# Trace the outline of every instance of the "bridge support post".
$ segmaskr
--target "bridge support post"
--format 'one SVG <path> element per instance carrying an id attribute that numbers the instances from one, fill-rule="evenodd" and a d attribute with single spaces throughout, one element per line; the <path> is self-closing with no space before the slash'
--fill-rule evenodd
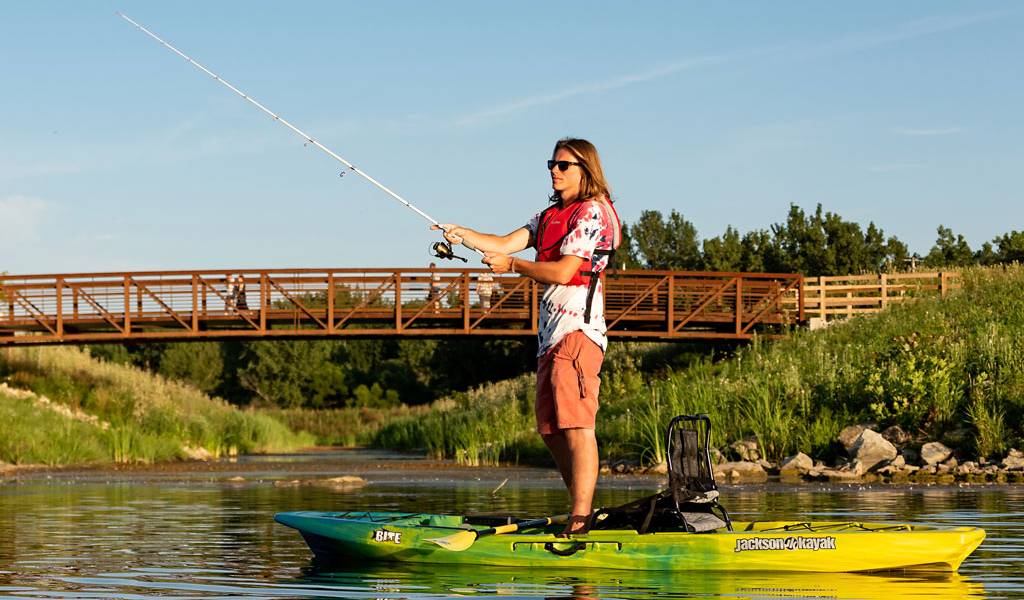
<path id="1" fill-rule="evenodd" d="M 64 281 L 62 277 L 58 277 L 56 280 L 56 308 L 57 314 L 56 331 L 58 338 L 63 338 L 64 333 L 63 312 L 63 303 L 62 299 L 63 293 Z"/>
<path id="2" fill-rule="evenodd" d="M 735 280 L 736 297 L 735 306 L 736 311 L 735 318 L 735 331 L 737 336 L 741 335 L 743 331 L 742 323 L 743 295 L 742 277 L 737 277 Z"/>
<path id="3" fill-rule="evenodd" d="M 335 334 L 335 319 L 334 315 L 335 309 L 335 291 L 334 272 L 328 274 L 327 283 L 327 328 L 328 334 Z"/>
<path id="4" fill-rule="evenodd" d="M 403 321 L 402 314 L 402 279 L 400 271 L 396 271 L 394 275 L 395 297 L 395 312 L 394 316 L 395 322 L 395 329 L 397 333 L 401 333 L 403 329 L 402 325 Z"/>
<path id="5" fill-rule="evenodd" d="M 671 336 L 674 331 L 674 309 L 675 303 L 674 276 L 670 275 L 667 282 L 668 292 L 667 290 L 666 331 L 667 335 Z"/>
<path id="6" fill-rule="evenodd" d="M 198 333 L 199 329 L 198 322 L 198 275 L 193 274 L 191 280 L 192 290 L 191 288 L 192 300 L 191 328 L 193 334 Z"/>
<path id="7" fill-rule="evenodd" d="M 127 336 L 131 334 L 131 290 L 130 288 L 131 276 L 126 274 L 123 279 L 124 312 L 123 318 L 124 326 L 123 334 Z"/>
<path id="8" fill-rule="evenodd" d="M 465 333 L 469 333 L 470 329 L 470 278 L 468 272 L 464 271 L 462 274 L 462 288 L 463 318 L 463 329 Z"/>
<path id="9" fill-rule="evenodd" d="M 261 334 L 266 334 L 267 309 L 270 301 L 268 285 L 269 287 L 269 279 L 266 272 L 260 272 L 260 313 L 259 330 Z"/>

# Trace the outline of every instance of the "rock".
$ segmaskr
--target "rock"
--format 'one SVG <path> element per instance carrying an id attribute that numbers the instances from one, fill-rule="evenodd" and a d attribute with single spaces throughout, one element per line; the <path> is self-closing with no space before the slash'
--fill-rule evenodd
<path id="1" fill-rule="evenodd" d="M 925 464 L 931 466 L 942 462 L 949 458 L 952 454 L 952 450 L 940 442 L 930 442 L 923 445 L 921 449 L 921 458 Z"/>
<path id="2" fill-rule="evenodd" d="M 848 472 L 853 473 L 858 476 L 860 476 L 866 473 L 868 469 L 866 467 L 864 462 L 858 459 L 854 459 L 854 460 L 847 464 L 840 470 L 844 472 Z"/>
<path id="3" fill-rule="evenodd" d="M 342 476 L 333 478 L 312 480 L 307 484 L 320 487 L 327 487 L 337 489 L 348 489 L 365 486 L 367 482 L 363 478 L 356 476 Z"/>
<path id="4" fill-rule="evenodd" d="M 246 481 L 245 477 L 241 476 L 234 476 L 227 479 L 228 482 L 237 483 Z"/>
<path id="5" fill-rule="evenodd" d="M 919 467 L 914 465 L 906 464 L 901 470 L 902 472 L 907 473 L 913 473 L 919 470 L 921 468 Z"/>
<path id="6" fill-rule="evenodd" d="M 910 435 L 897 425 L 893 425 L 884 430 L 881 434 L 884 439 L 893 444 L 899 446 L 906 443 L 911 439 Z"/>
<path id="7" fill-rule="evenodd" d="M 958 460 L 954 457 L 950 457 L 950 458 L 943 462 L 942 464 L 950 468 L 951 469 L 955 469 L 959 464 Z"/>
<path id="8" fill-rule="evenodd" d="M 897 468 L 903 468 L 906 464 L 905 458 L 901 455 L 897 455 L 894 459 L 891 460 L 889 464 Z"/>
<path id="9" fill-rule="evenodd" d="M 807 474 L 814 466 L 813 460 L 806 454 L 801 452 L 786 458 L 780 463 L 780 473 L 791 472 L 801 474 Z"/>
<path id="10" fill-rule="evenodd" d="M 274 483 L 275 487 L 298 487 L 303 483 L 299 480 L 295 479 L 296 480 L 279 480 Z"/>
<path id="11" fill-rule="evenodd" d="M 770 462 L 762 458 L 754 461 L 767 471 L 774 469 L 774 465 Z"/>
<path id="12" fill-rule="evenodd" d="M 1005 458 L 1000 463 L 1003 468 L 1009 470 L 1017 470 L 1024 469 L 1024 452 L 1015 449 L 1011 449 Z"/>
<path id="13" fill-rule="evenodd" d="M 719 464 L 727 461 L 721 451 L 717 448 L 712 447 L 710 450 L 710 457 L 712 464 Z"/>
<path id="14" fill-rule="evenodd" d="M 736 441 L 730 445 L 730 449 L 743 461 L 748 461 L 755 462 L 761 458 L 758 442 L 756 438 L 747 438 L 747 439 Z"/>
<path id="15" fill-rule="evenodd" d="M 213 454 L 209 451 L 201 446 L 197 447 L 193 447 L 186 445 L 182 447 L 182 451 L 188 459 L 193 460 L 208 461 L 214 458 Z"/>
<path id="16" fill-rule="evenodd" d="M 864 429 L 860 434 L 851 450 L 853 458 L 863 464 L 863 472 L 866 472 L 886 461 L 895 459 L 897 455 L 897 450 L 895 446 L 871 429 Z"/>
<path id="17" fill-rule="evenodd" d="M 667 475 L 668 471 L 668 466 L 666 460 L 659 463 L 648 467 L 645 471 L 646 474 L 663 475 Z"/>
<path id="18" fill-rule="evenodd" d="M 733 481 L 756 482 L 767 481 L 767 473 L 759 464 L 752 462 L 739 461 L 722 463 L 714 466 L 714 475 L 716 478 L 729 479 Z"/>
<path id="19" fill-rule="evenodd" d="M 867 429 L 867 425 L 860 424 L 856 425 L 852 425 L 845 428 L 838 434 L 837 441 L 842 444 L 846 451 L 850 453 L 858 438 L 863 431 Z"/>
<path id="20" fill-rule="evenodd" d="M 962 475 L 972 474 L 977 472 L 977 463 L 971 461 L 967 461 L 955 467 L 954 472 L 958 474 L 964 474 Z"/>
<path id="21" fill-rule="evenodd" d="M 634 471 L 640 464 L 634 460 L 616 460 L 610 466 L 612 472 L 619 473 L 629 473 Z"/>
<path id="22" fill-rule="evenodd" d="M 857 481 L 861 478 L 859 474 L 849 470 L 825 469 L 821 471 L 820 476 L 826 478 L 831 482 L 848 482 Z"/>

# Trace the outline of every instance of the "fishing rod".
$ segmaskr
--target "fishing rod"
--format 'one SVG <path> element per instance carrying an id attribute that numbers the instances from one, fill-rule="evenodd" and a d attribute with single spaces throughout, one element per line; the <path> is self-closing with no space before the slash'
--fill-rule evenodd
<path id="1" fill-rule="evenodd" d="M 227 81 L 123 13 L 117 11 L 116 14 L 159 43 L 234 92 L 253 105 L 303 138 L 308 144 L 312 144 L 317 148 L 344 165 L 351 171 L 362 177 L 384 192 L 440 229 L 446 231 L 437 220 L 415 206 L 396 193 L 373 178 L 333 151 L 274 112 Z M 431 250 L 436 257 L 443 259 L 459 259 L 466 263 L 466 259 L 455 255 L 448 240 L 432 244 Z M 482 256 L 483 252 L 477 248 L 462 243 Z M 341 175 L 345 174 L 344 170 Z"/>

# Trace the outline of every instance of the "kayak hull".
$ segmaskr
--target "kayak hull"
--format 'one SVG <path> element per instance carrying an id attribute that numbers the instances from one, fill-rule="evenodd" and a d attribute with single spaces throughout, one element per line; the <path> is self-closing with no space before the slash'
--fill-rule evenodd
<path id="1" fill-rule="evenodd" d="M 485 525 L 468 525 L 462 516 L 377 512 L 288 512 L 276 514 L 275 521 L 299 531 L 318 559 L 331 562 L 394 562 L 559 568 L 593 568 L 656 571 L 734 571 L 853 572 L 903 570 L 955 572 L 966 557 L 984 540 L 985 532 L 977 528 L 835 522 L 733 522 L 734 530 L 699 534 L 680 532 L 638 533 L 634 531 L 596 530 L 567 539 L 554 536 L 558 528 L 538 529 L 510 534 L 480 537 L 465 551 L 447 550 L 430 541 L 470 529 L 486 529 Z"/>

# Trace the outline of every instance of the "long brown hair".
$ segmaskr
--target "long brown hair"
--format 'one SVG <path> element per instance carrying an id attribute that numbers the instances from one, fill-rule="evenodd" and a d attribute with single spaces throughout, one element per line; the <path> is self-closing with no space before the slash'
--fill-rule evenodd
<path id="1" fill-rule="evenodd" d="M 560 149 L 565 149 L 575 157 L 576 161 L 581 163 L 582 175 L 578 200 L 585 200 L 604 197 L 611 201 L 611 195 L 610 188 L 605 178 L 598 153 L 596 147 L 590 142 L 584 139 L 566 137 L 557 141 L 551 155 L 553 160 Z M 561 201 L 559 192 L 555 192 L 549 199 L 553 202 Z"/>

